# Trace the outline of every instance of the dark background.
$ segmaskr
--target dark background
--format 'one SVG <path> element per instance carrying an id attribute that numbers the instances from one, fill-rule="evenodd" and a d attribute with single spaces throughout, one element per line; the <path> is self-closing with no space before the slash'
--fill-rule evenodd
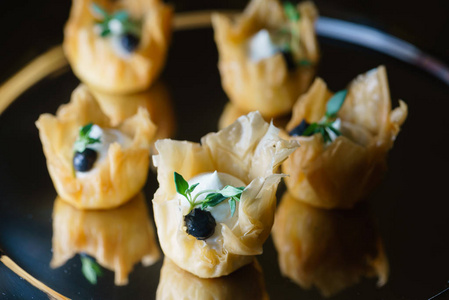
<path id="1" fill-rule="evenodd" d="M 374 285 L 373 281 L 363 282 L 339 295 L 337 299 L 414 300 L 426 299 L 447 287 L 449 265 L 447 235 L 449 224 L 447 213 L 449 209 L 446 194 L 447 176 L 435 176 L 438 170 L 448 170 L 446 141 L 440 130 L 449 127 L 447 95 L 449 88 L 434 78 L 416 69 L 380 54 L 356 48 L 346 48 L 328 41 L 320 72 L 335 91 L 356 75 L 381 63 L 388 65 L 392 99 L 404 98 L 409 105 L 410 114 L 390 156 L 389 171 L 383 183 L 373 195 L 374 211 L 379 217 L 379 225 L 390 261 L 391 273 L 389 284 L 384 288 L 368 295 Z M 43 155 L 40 151 L 21 156 L 20 161 L 15 161 L 17 149 L 37 149 L 41 146 L 33 124 L 40 111 L 54 112 L 63 98 L 67 99 L 78 81 L 67 72 L 62 76 L 45 81 L 20 97 L 0 119 L 0 145 L 6 142 L 21 147 L 0 147 L 0 172 L 0 186 L 9 197 L 0 198 L 0 216 L 10 214 L 10 219 L 0 220 L 0 241 L 5 236 L 4 250 L 15 249 L 12 258 L 39 278 L 43 278 L 59 291 L 68 294 L 76 287 L 81 299 L 99 292 L 118 293 L 117 298 L 133 298 L 128 292 L 141 293 L 148 285 L 142 274 L 158 272 L 157 268 L 136 267 L 127 288 L 110 287 L 113 272 L 109 272 L 97 290 L 87 285 L 78 268 L 49 270 L 51 229 L 51 210 L 55 192 L 46 173 Z M 429 0 L 419 6 L 405 1 L 316 0 L 317 6 L 323 16 L 339 18 L 369 25 L 381 29 L 416 45 L 423 50 L 449 64 L 449 21 L 449 2 Z M 0 45 L 0 82 L 4 81 L 32 59 L 62 41 L 62 28 L 68 16 L 70 1 L 48 1 L 0 0 L 0 27 L 3 33 Z M 164 73 L 170 84 L 173 99 L 183 100 L 186 93 L 206 105 L 209 119 L 216 121 L 217 105 L 209 99 L 217 99 L 224 104 L 225 96 L 220 87 L 219 76 L 215 64 L 205 64 L 198 68 L 202 53 L 193 58 L 198 48 L 181 49 L 175 45 L 185 45 L 192 40 L 201 43 L 201 50 L 216 59 L 216 50 L 209 30 L 195 32 L 194 38 L 181 32 L 177 33 Z M 262 262 L 266 267 L 266 281 L 271 282 L 270 291 L 273 300 L 279 289 L 292 295 L 299 290 L 279 276 L 274 257 L 274 249 L 268 242 Z M 247 1 L 179 0 L 174 2 L 177 11 L 226 8 L 242 9 Z M 3 277 L 0 263 L 0 284 L 11 287 L 12 299 L 25 299 L 31 294 L 37 299 L 46 299 L 25 282 L 7 274 Z M 178 117 L 179 129 L 203 125 L 181 113 Z M 198 130 L 182 134 L 183 139 L 198 141 L 203 131 Z M 179 112 L 189 111 L 190 103 L 179 100 Z M 300 299 L 313 299 L 318 294 L 313 290 Z M 1 223 L 8 223 L 9 231 L 2 231 Z M 28 184 L 20 186 L 8 186 L 8 182 Z M 29 219 L 23 211 L 31 211 L 34 215 Z M 36 226 L 37 220 L 44 220 L 43 227 Z M 425 130 L 425 139 L 415 136 Z M 4 295 L 0 289 L 0 299 L 8 299 Z M 350 60 L 345 54 L 352 49 Z M 204 79 L 199 86 L 197 78 Z M 196 73 L 190 73 L 195 66 Z M 299 299 L 293 295 L 289 299 Z"/>
<path id="2" fill-rule="evenodd" d="M 408 1 L 402 0 L 314 0 L 322 16 L 335 17 L 369 25 L 384 30 L 413 44 L 449 64 L 449 1 L 445 0 Z M 63 36 L 62 28 L 68 16 L 71 1 L 42 0 L 38 1 L 24 0 L 16 0 L 12 1 L 0 0 L 0 30 L 1 34 L 0 51 L 0 82 L 2 82 L 30 60 L 50 47 L 61 43 Z M 176 11 L 228 8 L 233 9 L 243 9 L 248 1 L 242 0 L 170 0 Z"/>

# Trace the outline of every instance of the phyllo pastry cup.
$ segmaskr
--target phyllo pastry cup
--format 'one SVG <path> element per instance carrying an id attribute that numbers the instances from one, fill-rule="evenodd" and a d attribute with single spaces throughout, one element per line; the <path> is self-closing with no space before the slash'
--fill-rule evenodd
<path id="1" fill-rule="evenodd" d="M 161 247 L 166 256 L 180 267 L 202 278 L 208 278 L 226 275 L 251 262 L 254 255 L 262 254 L 262 246 L 271 230 L 276 202 L 275 193 L 282 174 L 274 174 L 274 170 L 298 147 L 297 141 L 285 141 L 278 137 L 279 129 L 265 122 L 258 112 L 254 112 L 240 118 L 230 126 L 216 133 L 209 133 L 201 139 L 201 144 L 184 141 L 162 140 L 157 141 L 156 145 L 159 155 L 153 156 L 153 161 L 158 170 L 159 189 L 155 193 L 153 201 L 154 215 Z M 222 213 L 222 222 L 217 217 L 212 237 L 200 240 L 187 233 L 185 218 L 189 213 L 189 207 L 184 205 L 174 182 L 174 172 L 181 174 L 187 181 L 201 174 L 212 174 L 216 171 L 242 183 L 245 187 L 232 215 L 227 200 L 207 210 L 211 215 Z M 197 189 L 201 189 L 201 183 Z"/>
<path id="2" fill-rule="evenodd" d="M 283 197 L 276 213 L 272 234 L 274 244 L 278 253 L 278 260 L 281 273 L 286 276 L 305 289 L 317 288 L 323 296 L 329 297 L 357 283 L 364 277 L 369 278 L 378 277 L 377 286 L 381 287 L 387 283 L 389 272 L 389 265 L 384 248 L 383 243 L 367 205 L 362 204 L 351 210 L 330 210 L 317 208 L 295 199 L 287 191 Z"/>
<path id="3" fill-rule="evenodd" d="M 109 119 L 101 110 L 98 104 L 86 87 L 82 85 L 73 92 L 70 103 L 61 106 L 55 116 L 48 114 L 41 115 L 36 123 L 46 158 L 48 170 L 56 190 L 60 197 L 79 209 L 104 209 L 118 206 L 126 202 L 141 190 L 145 183 L 148 175 L 150 150 L 156 129 L 151 121 L 147 110 L 140 107 L 135 115 L 125 120 L 116 127 L 112 127 Z M 93 123 L 106 130 L 113 129 L 129 139 L 128 145 L 122 145 L 117 141 L 110 143 L 104 154 L 104 159 L 96 161 L 91 170 L 82 174 L 75 171 L 73 162 L 74 156 L 74 145 L 77 139 L 81 127 L 89 123 Z"/>
<path id="4" fill-rule="evenodd" d="M 231 102 L 235 103 L 245 113 L 257 110 L 265 117 L 270 118 L 289 113 L 298 97 L 307 90 L 315 74 L 315 66 L 319 59 L 319 53 L 314 24 L 318 16 L 317 10 L 312 2 L 303 2 L 296 7 L 298 18 L 290 21 L 280 2 L 276 0 L 252 0 L 242 14 L 234 19 L 222 14 L 217 13 L 212 16 L 212 20 L 219 57 L 218 65 L 222 81 L 222 85 Z M 266 30 L 263 34 L 267 32 L 285 32 L 285 30 L 293 30 L 297 36 L 290 46 L 296 50 L 293 58 L 286 59 L 281 51 L 272 49 L 270 57 L 261 52 L 260 58 L 254 58 L 251 53 L 249 44 L 252 38 L 262 30 Z M 269 49 L 269 45 L 256 45 L 252 48 L 265 52 L 263 48 Z M 295 61 L 291 67 L 289 61 Z"/>
<path id="5" fill-rule="evenodd" d="M 266 290 L 262 269 L 255 258 L 253 262 L 230 275 L 218 278 L 200 278 L 180 268 L 168 258 L 165 258 L 161 271 L 159 283 L 156 294 L 156 300 L 172 300 L 185 299 L 208 300 L 266 300 L 270 299 Z"/>
<path id="6" fill-rule="evenodd" d="M 158 76 L 164 66 L 171 36 L 171 30 L 172 8 L 158 0 L 124 0 L 120 1 L 104 0 L 74 0 L 72 6 L 69 18 L 64 30 L 63 48 L 66 55 L 74 72 L 82 81 L 90 86 L 112 93 L 130 93 L 144 90 L 150 86 Z M 123 20 L 125 13 L 130 21 L 135 22 L 134 31 L 138 31 L 137 37 L 132 36 L 123 42 L 123 36 L 127 35 L 126 30 L 130 22 L 122 24 L 116 20 Z M 105 17 L 94 8 L 95 4 L 102 9 L 110 16 Z M 113 22 L 105 23 L 114 13 L 117 17 Z M 106 25 L 102 27 L 98 26 L 102 21 Z"/>
<path id="7" fill-rule="evenodd" d="M 407 105 L 399 99 L 399 107 L 392 110 L 385 66 L 381 66 L 357 77 L 349 85 L 347 95 L 337 116 L 340 122 L 340 129 L 341 135 L 336 137 L 331 143 L 325 141 L 322 134 L 318 133 L 308 136 L 293 136 L 289 139 L 298 141 L 302 146 L 291 155 L 289 159 L 282 164 L 282 171 L 290 176 L 285 179 L 286 186 L 293 196 L 314 206 L 326 208 L 350 208 L 358 201 L 362 199 L 379 183 L 386 168 L 386 157 L 394 142 L 407 116 Z M 303 95 L 294 107 L 291 121 L 287 125 L 286 129 L 290 132 L 304 121 L 310 124 L 321 121 L 325 113 L 327 103 L 332 95 L 323 80 L 317 78 L 307 93 Z"/>
<path id="8" fill-rule="evenodd" d="M 140 262 L 145 266 L 149 266 L 155 263 L 160 257 L 160 251 L 156 243 L 154 228 L 148 214 L 148 210 L 143 193 L 139 193 L 134 198 L 124 205 L 114 209 L 106 210 L 79 210 L 68 204 L 59 197 L 55 200 L 53 214 L 53 235 L 52 242 L 53 256 L 49 266 L 56 268 L 62 266 L 77 253 L 91 255 L 102 266 L 115 272 L 115 285 L 124 285 L 128 284 L 128 276 L 136 263 Z"/>

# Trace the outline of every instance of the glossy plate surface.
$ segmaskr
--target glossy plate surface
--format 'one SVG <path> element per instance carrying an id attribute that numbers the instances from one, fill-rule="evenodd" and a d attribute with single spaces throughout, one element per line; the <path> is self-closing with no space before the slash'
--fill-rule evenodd
<path id="1" fill-rule="evenodd" d="M 318 73 L 334 91 L 342 89 L 356 76 L 380 65 L 386 65 L 394 107 L 399 99 L 405 100 L 409 107 L 409 116 L 389 155 L 389 169 L 382 183 L 368 198 L 368 208 L 384 245 L 390 268 L 389 281 L 381 288 L 376 288 L 376 279 L 364 279 L 338 293 L 331 299 L 429 299 L 447 286 L 449 265 L 447 231 L 449 227 L 446 171 L 449 167 L 446 144 L 449 104 L 449 87 L 444 81 L 425 71 L 430 64 L 420 64 L 418 60 L 407 60 L 397 51 L 394 56 L 380 53 L 381 49 L 361 47 L 323 27 L 323 22 L 318 25 L 322 57 Z M 56 270 L 49 267 L 52 256 L 53 219 L 52 215 L 56 194 L 48 174 L 35 122 L 41 113 L 55 113 L 58 106 L 69 101 L 70 95 L 79 82 L 68 66 L 64 66 L 25 90 L 0 116 L 0 248 L 16 263 L 37 279 L 67 297 L 74 299 L 155 299 L 163 259 L 148 268 L 138 263 L 130 274 L 128 286 L 114 286 L 114 273 L 106 270 L 95 286 L 91 284 L 82 276 L 80 259 L 78 254 Z M 217 64 L 218 57 L 211 27 L 175 31 L 167 63 L 160 80 L 169 92 L 177 130 L 171 138 L 197 142 L 208 132 L 217 131 L 217 124 L 227 99 L 221 87 Z M 266 289 L 271 299 L 323 299 L 317 289 L 305 290 L 280 274 L 275 247 L 270 237 L 265 245 L 263 254 L 257 258 L 263 270 Z M 46 295 L 0 264 L 0 299 L 48 299 Z M 150 221 L 153 222 L 151 203 L 152 196 L 157 187 L 156 172 L 151 169 L 144 189 Z M 337 22 L 326 26 L 341 26 L 339 33 L 350 30 Z M 432 60 L 432 66 L 446 72 L 443 66 Z M 389 41 L 391 47 L 395 42 Z"/>

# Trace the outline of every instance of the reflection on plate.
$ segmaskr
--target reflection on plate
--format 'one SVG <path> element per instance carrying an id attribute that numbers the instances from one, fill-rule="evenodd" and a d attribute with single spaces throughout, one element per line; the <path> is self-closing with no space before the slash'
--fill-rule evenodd
<path id="1" fill-rule="evenodd" d="M 278 254 L 279 266 L 283 275 L 288 277 L 305 289 L 309 289 L 315 286 L 319 289 L 323 296 L 331 296 L 358 282 L 364 277 L 378 277 L 378 287 L 383 286 L 388 280 L 389 267 L 382 241 L 367 206 L 363 204 L 351 210 L 327 210 L 314 207 L 293 198 L 287 191 L 283 196 L 276 214 L 272 235 Z"/>
<path id="2" fill-rule="evenodd" d="M 165 258 L 161 271 L 159 284 L 156 295 L 156 300 L 172 300 L 185 299 L 208 300 L 214 299 L 221 300 L 265 300 L 269 298 L 265 288 L 265 284 L 261 267 L 256 260 L 252 263 L 238 270 L 227 276 L 216 278 L 206 279 L 200 278 L 180 268 L 168 258 Z"/>
<path id="3" fill-rule="evenodd" d="M 145 266 L 149 266 L 155 263 L 160 257 L 160 252 L 155 239 L 155 231 L 151 220 L 148 214 L 148 210 L 143 193 L 139 193 L 128 203 L 115 209 L 94 211 L 95 210 L 78 210 L 67 203 L 59 197 L 55 199 L 53 214 L 53 237 L 52 241 L 53 257 L 50 264 L 52 268 L 57 268 L 63 265 L 77 253 L 87 254 L 95 258 L 100 265 L 115 272 L 115 285 L 124 285 L 128 284 L 128 276 L 136 263 L 140 262 Z"/>

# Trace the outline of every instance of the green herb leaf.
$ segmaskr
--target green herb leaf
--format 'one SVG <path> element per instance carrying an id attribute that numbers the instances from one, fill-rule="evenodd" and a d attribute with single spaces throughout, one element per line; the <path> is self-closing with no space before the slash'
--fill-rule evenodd
<path id="1" fill-rule="evenodd" d="M 336 117 L 338 112 L 342 106 L 346 97 L 347 93 L 347 90 L 342 90 L 336 93 L 335 93 L 333 97 L 327 102 L 326 109 L 326 117 L 329 118 L 334 118 Z"/>
<path id="2" fill-rule="evenodd" d="M 305 136 L 310 136 L 316 133 L 317 131 L 318 125 L 319 127 L 318 123 L 313 123 L 309 125 L 306 130 L 305 129 L 302 135 Z"/>
<path id="3" fill-rule="evenodd" d="M 297 64 L 299 64 L 301 66 L 310 66 L 312 65 L 311 61 L 304 59 L 302 59 L 298 61 Z"/>
<path id="4" fill-rule="evenodd" d="M 206 208 L 207 207 L 213 207 L 219 204 L 228 198 L 228 197 L 223 196 L 221 193 L 211 193 L 206 196 L 202 203 L 202 209 Z"/>
<path id="5" fill-rule="evenodd" d="M 97 14 L 103 16 L 103 18 L 107 18 L 109 15 L 106 11 L 97 4 L 96 3 L 92 3 L 92 9 L 96 15 Z"/>
<path id="6" fill-rule="evenodd" d="M 233 197 L 233 196 L 241 194 L 245 188 L 246 187 L 235 187 L 228 185 L 221 190 L 220 191 L 221 194 L 226 197 Z"/>
<path id="7" fill-rule="evenodd" d="M 236 207 L 236 201 L 234 197 L 228 200 L 230 206 L 231 216 L 232 217 L 234 215 Z"/>
<path id="8" fill-rule="evenodd" d="M 141 36 L 141 29 L 142 25 L 140 21 L 134 20 L 132 19 L 127 11 L 123 10 L 118 11 L 113 14 L 109 14 L 107 11 L 102 8 L 98 4 L 92 3 L 92 9 L 94 13 L 102 16 L 102 20 L 96 24 L 100 27 L 100 37 L 106 37 L 110 35 L 121 35 L 132 34 L 137 36 Z M 115 32 L 113 28 L 110 26 L 110 22 L 118 22 L 121 24 L 120 29 Z M 115 25 L 114 28 L 118 28 Z"/>
<path id="9" fill-rule="evenodd" d="M 186 193 L 191 194 L 194 190 L 199 184 L 200 183 L 195 183 L 197 184 L 194 184 L 187 189 L 186 192 Z"/>
<path id="10" fill-rule="evenodd" d="M 228 185 L 220 190 L 206 190 L 198 192 L 192 200 L 191 194 L 195 188 L 200 184 L 198 183 L 194 184 L 190 187 L 188 183 L 178 172 L 174 172 L 174 179 L 177 192 L 185 197 L 190 202 L 190 211 L 196 206 L 201 205 L 201 209 L 204 209 L 208 207 L 213 207 L 219 204 L 227 199 L 232 202 L 234 202 L 234 204 L 230 204 L 231 210 L 235 210 L 235 201 L 239 201 L 243 191 L 244 191 L 245 187 L 235 187 Z M 197 201 L 198 195 L 208 193 L 204 199 L 205 200 Z"/>
<path id="11" fill-rule="evenodd" d="M 187 197 L 187 190 L 189 189 L 189 185 L 187 181 L 183 178 L 183 176 L 176 172 L 174 172 L 174 179 L 177 192 L 178 193 L 186 197 Z"/>
<path id="12" fill-rule="evenodd" d="M 93 125 L 93 123 L 90 123 L 80 128 L 78 139 L 75 142 L 74 146 L 74 150 L 78 152 L 82 152 L 86 149 L 88 145 L 91 145 L 97 143 L 101 143 L 100 138 L 91 138 L 89 135 Z"/>
<path id="13" fill-rule="evenodd" d="M 97 277 L 103 276 L 102 275 L 102 271 L 100 266 L 92 259 L 86 256 L 82 255 L 80 257 L 82 265 L 82 272 L 86 279 L 93 285 L 97 283 Z"/>
<path id="14" fill-rule="evenodd" d="M 126 11 L 122 10 L 120 11 L 119 11 L 113 14 L 112 18 L 120 21 L 125 21 L 129 19 L 129 13 Z"/>
<path id="15" fill-rule="evenodd" d="M 285 14 L 290 21 L 294 21 L 295 22 L 299 20 L 300 16 L 298 11 L 295 5 L 290 2 L 285 2 L 283 5 Z"/>

